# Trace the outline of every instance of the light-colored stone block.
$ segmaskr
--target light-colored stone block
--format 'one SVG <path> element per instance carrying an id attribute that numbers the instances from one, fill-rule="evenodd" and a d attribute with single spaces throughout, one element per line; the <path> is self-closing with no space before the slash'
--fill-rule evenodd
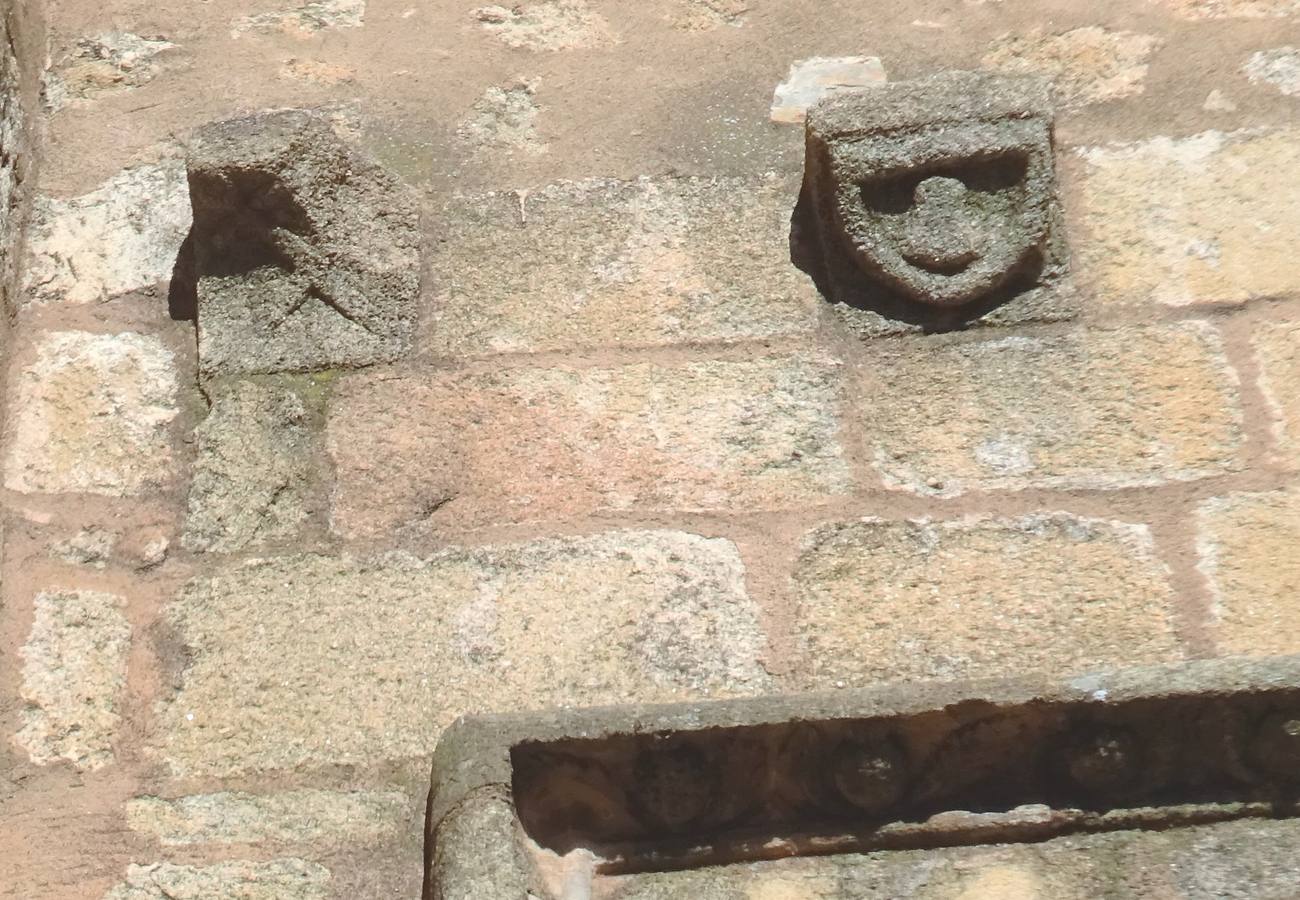
<path id="1" fill-rule="evenodd" d="M 1300 230 L 1300 205 L 1292 201 L 1300 192 L 1300 129 L 1224 132 L 1211 131 L 1181 139 L 1162 137 L 1132 144 L 1080 150 L 1082 166 L 1076 203 L 1083 227 L 1074 237 L 1076 272 L 1108 302 L 1139 305 L 1154 301 L 1176 306 L 1198 303 L 1238 303 L 1253 299 L 1294 295 L 1300 292 L 1300 269 L 1294 262 L 1294 234 Z"/>
<path id="2" fill-rule="evenodd" d="M 426 343 L 438 354 L 453 355 L 540 351 L 595 346 L 648 346 L 701 341 L 731 341 L 809 332 L 816 328 L 818 297 L 810 279 L 789 263 L 790 213 L 799 189 L 796 181 L 772 176 L 748 178 L 659 178 L 625 182 L 604 180 L 554 184 L 529 193 L 503 192 L 454 199 L 440 215 L 442 238 L 430 260 L 437 300 Z"/>
<path id="3" fill-rule="evenodd" d="M 920 493 L 950 496 L 970 489 L 1075 488 L 1119 488 L 1201 478 L 1241 468 L 1241 415 L 1236 375 L 1226 361 L 1218 333 L 1202 322 L 1169 326 L 951 342 L 930 338 L 872 347 L 863 367 L 861 419 L 875 467 L 889 485 Z"/>
<path id="4" fill-rule="evenodd" d="M 1276 455 L 1286 464 L 1294 468 L 1300 468 L 1300 391 L 1296 390 L 1300 382 L 1300 323 L 1268 323 L 1258 327 L 1252 337 L 1256 361 L 1259 369 L 1259 385 L 1273 413 L 1271 428 L 1276 442 Z"/>
<path id="5" fill-rule="evenodd" d="M 1064 107 L 1078 107 L 1142 93 L 1148 67 L 1147 61 L 1162 42 L 1154 36 L 1123 31 L 1114 31 L 1093 24 L 1057 34 L 1045 33 L 1039 28 L 1024 34 L 1007 34 L 994 42 L 981 61 L 985 67 L 1016 74 L 1037 74 L 1052 80 L 1057 101 Z"/>
<path id="6" fill-rule="evenodd" d="M 69 199 L 37 197 L 26 242 L 29 250 L 25 279 L 28 301 L 83 303 L 106 300 L 169 280 L 192 219 L 184 163 L 179 159 L 168 159 L 127 169 L 87 194 Z"/>
<path id="7" fill-rule="evenodd" d="M 1213 590 L 1216 633 L 1219 650 L 1226 654 L 1279 654 L 1300 652 L 1300 558 L 1295 551 L 1300 542 L 1300 491 L 1280 491 L 1234 494 L 1204 502 L 1198 511 L 1198 541 L 1201 567 Z"/>
<path id="8" fill-rule="evenodd" d="M 330 872 L 322 866 L 299 859 L 284 858 L 261 862 L 239 860 L 222 862 L 206 866 L 179 865 L 168 863 L 129 866 L 125 880 L 104 895 L 104 900 L 326 900 L 329 895 Z"/>
<path id="9" fill-rule="evenodd" d="M 5 486 L 24 493 L 80 492 L 114 496 L 139 494 L 166 485 L 174 476 L 169 424 L 177 414 L 177 376 L 173 355 L 157 337 L 135 333 L 103 334 L 71 331 L 45 333 L 36 344 L 34 361 L 12 375 L 9 387 L 8 453 L 5 462 Z"/>
<path id="10" fill-rule="evenodd" d="M 301 790 L 265 795 L 231 792 L 186 796 L 171 800 L 155 797 L 142 797 L 130 800 L 125 811 L 131 829 L 152 836 L 168 847 L 208 843 L 253 843 L 267 841 L 286 843 L 347 843 L 350 847 L 399 835 L 409 817 L 411 802 L 404 794 L 393 792 L 340 792 L 321 790 Z"/>
<path id="11" fill-rule="evenodd" d="M 176 775 L 237 774 L 307 765 L 354 764 L 430 753 L 442 728 L 463 712 L 756 693 L 770 686 L 759 660 L 767 648 L 755 605 L 746 592 L 742 562 L 732 542 L 675 532 L 617 532 L 474 550 L 450 550 L 424 560 L 400 554 L 368 561 L 310 556 L 256 561 L 189 584 L 168 617 L 189 661 L 178 692 L 161 710 L 162 753 Z"/>
<path id="12" fill-rule="evenodd" d="M 1145 526 L 1044 513 L 1015 519 L 979 519 L 936 522 L 867 520 L 822 526 L 807 536 L 794 575 L 799 640 L 810 685 L 820 688 L 916 678 L 949 679 L 1039 671 L 1066 673 L 1090 668 L 1172 660 L 1182 656 L 1171 622 L 1173 594 Z"/>
<path id="13" fill-rule="evenodd" d="M 850 478 L 839 440 L 840 365 L 830 358 L 801 354 L 739 361 L 710 361 L 671 366 L 645 363 L 605 369 L 528 368 L 473 375 L 438 373 L 422 376 L 364 375 L 348 379 L 337 388 L 326 440 L 337 471 L 331 522 L 337 532 L 351 537 L 389 535 L 396 530 L 574 516 L 605 510 L 709 510 L 773 508 L 816 502 L 847 491 Z"/>
<path id="14" fill-rule="evenodd" d="M 43 592 L 36 596 L 34 620 L 28 640 L 18 653 L 23 659 L 21 697 L 25 704 L 22 714 L 23 726 L 16 738 L 36 764 L 48 764 L 64 758 L 80 769 L 97 769 L 114 761 L 113 746 L 121 720 L 132 628 L 124 615 L 124 599 L 108 593 L 81 590 Z"/>
<path id="15" fill-rule="evenodd" d="M 849 56 L 845 57 L 813 57 L 791 63 L 787 78 L 776 86 L 771 106 L 770 117 L 772 121 L 784 124 L 801 124 L 806 120 L 807 110 L 822 98 L 838 91 L 868 88 L 886 82 L 886 75 L 879 57 Z"/>

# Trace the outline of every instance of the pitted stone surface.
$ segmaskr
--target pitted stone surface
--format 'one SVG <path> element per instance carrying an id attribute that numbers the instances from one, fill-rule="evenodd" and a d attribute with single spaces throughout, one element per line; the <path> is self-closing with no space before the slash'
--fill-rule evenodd
<path id="1" fill-rule="evenodd" d="M 177 414 L 177 377 L 173 355 L 157 337 L 136 333 L 106 334 L 72 331 L 46 333 L 37 343 L 34 361 L 10 378 L 8 416 L 9 448 L 5 463 L 5 486 L 24 493 L 80 492 L 122 497 L 159 489 L 173 479 L 170 424 Z"/>
<path id="2" fill-rule="evenodd" d="M 954 495 L 973 488 L 1074 487 L 1110 488 L 1198 479 L 1242 468 L 1240 414 L 1236 374 L 1227 364 L 1218 334 L 1203 322 L 1167 326 L 943 343 L 931 338 L 873 346 L 862 367 L 863 422 L 874 464 L 887 484 L 923 494 Z"/>
<path id="3" fill-rule="evenodd" d="M 1148 68 L 1147 61 L 1162 42 L 1153 36 L 1123 31 L 1114 31 L 1098 26 L 1087 26 L 1056 34 L 1044 34 L 1040 29 L 1021 35 L 1007 35 L 997 40 L 981 60 L 983 66 L 1005 72 L 1039 74 L 1052 80 L 1057 102 L 1064 107 L 1078 107 L 1141 93 Z"/>
<path id="4" fill-rule="evenodd" d="M 825 688 L 841 683 L 863 686 L 884 680 L 906 678 L 952 679 L 993 675 L 1012 670 L 1065 672 L 1137 662 L 1170 661 L 1182 655 L 1171 622 L 1173 595 L 1147 529 L 1140 525 L 1045 514 L 1014 519 L 893 522 L 873 519 L 822 526 L 807 536 L 793 579 L 798 595 L 798 631 L 810 686 Z"/>
<path id="5" fill-rule="evenodd" d="M 758 661 L 767 646 L 734 544 L 676 532 L 616 532 L 473 550 L 450 550 L 424 560 L 399 554 L 369 561 L 308 556 L 255 561 L 191 583 L 170 609 L 169 620 L 188 660 L 178 692 L 162 712 L 162 754 L 177 775 L 235 774 L 308 765 L 361 763 L 420 755 L 431 751 L 440 729 L 463 712 L 759 693 L 770 685 Z"/>
<path id="6" fill-rule="evenodd" d="M 1300 206 L 1290 200 L 1300 192 L 1300 129 L 1225 132 L 1211 131 L 1181 139 L 1162 137 L 1139 143 L 1083 149 L 1079 204 L 1084 233 L 1075 241 L 1077 270 L 1110 303 L 1180 305 L 1231 302 L 1295 295 L 1300 289 L 1300 267 L 1295 266 L 1293 234 L 1300 230 Z"/>
<path id="7" fill-rule="evenodd" d="M 1293 490 L 1234 494 L 1204 502 L 1197 515 L 1201 570 L 1208 579 L 1214 598 L 1214 626 L 1219 647 L 1223 653 L 1246 655 L 1300 652 L 1300 563 L 1292 549 L 1300 539 L 1300 493 Z"/>
<path id="8" fill-rule="evenodd" d="M 539 52 L 569 50 L 605 46 L 618 42 L 604 17 L 597 13 L 583 0 L 543 0 L 532 4 L 518 4 L 511 6 L 485 6 L 474 10 L 474 15 L 483 29 L 509 47 Z"/>
<path id="9" fill-rule="evenodd" d="M 786 180 L 773 176 L 752 178 L 686 179 L 657 178 L 631 182 L 599 181 L 554 184 L 526 194 L 499 193 L 455 199 L 441 215 L 447 238 L 431 259 L 438 300 L 427 343 L 436 351 L 447 355 L 567 349 L 573 347 L 658 345 L 691 341 L 755 339 L 811 331 L 816 327 L 816 291 L 809 279 L 789 264 L 790 205 L 798 188 Z"/>
<path id="10" fill-rule="evenodd" d="M 418 211 L 412 193 L 381 167 L 348 146 L 322 117 L 297 109 L 255 115 L 209 125 L 198 131 L 187 162 L 194 217 L 193 235 L 198 283 L 198 334 L 200 369 L 207 376 L 356 367 L 396 359 L 409 350 L 419 284 Z"/>
<path id="11" fill-rule="evenodd" d="M 232 37 L 237 37 L 246 32 L 278 32 L 305 39 L 317 31 L 338 28 L 354 28 L 363 26 L 367 0 L 314 0 L 303 5 L 285 10 L 260 13 L 238 19 L 234 22 L 231 33 Z"/>
<path id="12" fill-rule="evenodd" d="M 176 45 L 160 36 L 143 36 L 130 32 L 112 31 L 80 39 L 73 50 L 67 54 L 46 74 L 44 88 L 45 103 L 52 112 L 71 102 L 91 100 L 99 95 L 143 86 L 159 75 L 164 68 L 166 59 L 157 59 L 161 54 L 177 49 Z"/>
<path id="13" fill-rule="evenodd" d="M 131 829 L 154 837 L 167 847 L 210 843 L 238 844 L 263 842 L 363 845 L 396 835 L 403 829 L 409 816 L 410 800 L 405 794 L 393 792 L 338 792 L 322 790 L 302 790 L 264 795 L 233 792 L 186 796 L 171 800 L 154 797 L 139 797 L 127 803 L 126 816 Z"/>
<path id="14" fill-rule="evenodd" d="M 919 329 L 951 329 L 999 311 L 990 322 L 1064 317 L 1070 313 L 1071 300 L 1052 288 L 1065 273 L 1065 252 L 1060 240 L 1052 136 L 1052 109 L 1045 80 L 1032 77 L 1006 77 L 986 73 L 948 72 L 916 81 L 892 83 L 861 91 L 833 93 L 808 110 L 804 183 L 794 219 L 793 256 L 852 327 L 866 334 Z"/>
<path id="15" fill-rule="evenodd" d="M 34 620 L 29 638 L 19 653 L 23 660 L 21 696 L 26 705 L 22 713 L 23 726 L 16 737 L 35 763 L 46 764 L 62 759 L 71 761 L 78 769 L 97 769 L 114 761 L 113 744 L 120 726 L 132 629 L 124 615 L 125 600 L 113 594 L 84 591 L 47 591 L 36 596 Z"/>
<path id="16" fill-rule="evenodd" d="M 309 410 L 301 397 L 289 388 L 241 382 L 214 391 L 213 405 L 207 419 L 196 429 L 198 456 L 189 495 L 189 507 L 183 544 L 187 549 L 197 551 L 233 552 L 293 537 L 307 516 L 314 462 Z"/>
<path id="17" fill-rule="evenodd" d="M 171 279 L 181 245 L 192 223 L 183 162 L 178 159 L 169 159 L 128 168 L 85 195 L 68 199 L 37 197 L 29 226 L 25 282 L 27 302 L 46 303 L 85 303 L 109 300 L 119 295 L 148 288 Z"/>
<path id="18" fill-rule="evenodd" d="M 295 858 L 283 858 L 262 862 L 238 860 L 199 866 L 159 863 L 129 866 L 125 880 L 104 895 L 104 900 L 326 900 L 329 895 L 330 872 L 320 865 Z"/>
<path id="19" fill-rule="evenodd" d="M 481 375 L 434 374 L 420 377 L 363 374 L 338 386 L 325 441 L 337 471 L 331 521 L 335 532 L 352 537 L 390 535 L 397 529 L 422 529 L 581 515 L 603 510 L 713 510 L 775 508 L 826 499 L 848 491 L 849 473 L 840 442 L 837 415 L 841 387 L 838 361 L 820 355 L 799 354 L 740 361 L 711 361 L 672 366 L 645 363 L 607 369 L 516 369 Z"/>

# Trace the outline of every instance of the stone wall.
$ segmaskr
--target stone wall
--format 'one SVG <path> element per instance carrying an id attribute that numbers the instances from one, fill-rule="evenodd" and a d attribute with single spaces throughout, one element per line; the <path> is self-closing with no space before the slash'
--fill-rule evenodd
<path id="1" fill-rule="evenodd" d="M 0 306 L 11 315 L 17 304 L 17 281 L 19 274 L 21 232 L 30 201 L 31 187 L 34 181 L 38 115 L 37 96 L 42 61 L 40 51 L 43 41 L 42 23 L 37 6 L 29 2 L 16 2 L 7 5 L 0 17 L 0 247 L 7 248 L 0 266 Z"/>
<path id="2" fill-rule="evenodd" d="M 428 758 L 443 728 L 464 712 L 833 689 L 888 680 L 1084 670 L 1195 657 L 1300 653 L 1297 360 L 1300 356 L 1300 271 L 1294 263 L 1300 145 L 1296 123 L 1300 9 L 1285 0 L 1167 0 L 857 3 L 541 0 L 515 8 L 352 1 L 108 4 L 66 0 L 52 12 L 44 151 L 7 371 L 3 468 L 6 541 L 0 627 L 0 837 L 0 879 L 23 897 L 417 897 Z M 789 227 L 802 169 L 802 129 L 771 121 L 773 91 L 799 59 L 865 53 L 890 81 L 951 67 L 1041 72 L 1057 84 L 1057 157 L 1077 311 L 1060 320 L 864 338 L 835 314 L 790 259 Z M 215 119 L 276 107 L 311 107 L 416 192 L 422 281 L 407 355 L 393 362 L 292 371 L 203 354 L 205 320 L 196 328 L 185 154 L 195 130 Z M 890 873 L 940 866 L 935 896 L 1049 896 L 1042 854 L 900 859 Z M 1197 833 L 1205 874 L 1159 883 L 1169 896 L 1208 897 L 1230 850 Z M 810 866 L 805 883 L 856 884 L 869 875 Z M 819 897 L 825 892 L 741 886 L 722 896 Z M 1191 839 L 1150 837 L 1160 860 L 1184 860 Z M 1249 840 L 1296 841 L 1283 822 Z M 683 896 L 695 896 L 707 873 L 681 875 Z M 628 880 L 619 896 L 669 896 Z"/>

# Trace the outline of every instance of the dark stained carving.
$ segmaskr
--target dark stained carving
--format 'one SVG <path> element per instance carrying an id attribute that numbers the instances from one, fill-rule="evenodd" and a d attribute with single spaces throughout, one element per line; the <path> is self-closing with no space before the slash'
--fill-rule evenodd
<path id="1" fill-rule="evenodd" d="M 1047 298 L 1030 296 L 1060 278 L 1064 267 L 1055 185 L 1051 109 L 1047 85 L 1039 80 L 957 72 L 827 97 L 809 111 L 806 128 L 805 178 L 794 225 L 795 260 L 815 278 L 823 294 L 835 303 L 869 314 L 859 325 L 876 319 L 933 329 L 957 328 L 1019 298 L 1019 314 L 1052 316 L 1052 310 L 1032 310 Z"/>

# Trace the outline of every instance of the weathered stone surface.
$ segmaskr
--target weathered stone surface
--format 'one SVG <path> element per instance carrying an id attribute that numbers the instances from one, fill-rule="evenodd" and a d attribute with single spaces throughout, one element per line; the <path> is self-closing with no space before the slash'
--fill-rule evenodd
<path id="1" fill-rule="evenodd" d="M 196 428 L 198 453 L 189 495 L 189 509 L 182 543 L 187 549 L 197 551 L 235 552 L 292 537 L 306 518 L 314 468 L 313 443 L 307 406 L 299 395 L 285 387 L 241 382 L 216 391 L 208 418 Z"/>
<path id="2" fill-rule="evenodd" d="M 116 595 L 93 591 L 50 591 L 37 594 L 33 626 L 26 644 L 19 650 L 23 663 L 21 696 L 26 705 L 22 714 L 23 726 L 16 737 L 35 763 L 46 764 L 65 758 L 81 769 L 97 769 L 114 761 L 113 744 L 120 722 L 131 630 L 123 612 L 124 600 Z"/>
<path id="3" fill-rule="evenodd" d="M 1074 240 L 1076 267 L 1109 303 L 1144 304 L 1153 300 L 1170 305 L 1243 301 L 1292 294 L 1300 289 L 1300 270 L 1294 264 L 1293 234 L 1300 229 L 1300 206 L 1290 200 L 1300 192 L 1300 130 L 1282 129 L 1271 131 L 1207 132 L 1183 139 L 1157 138 L 1143 142 L 1084 150 L 1078 202 L 1085 233 Z"/>
<path id="4" fill-rule="evenodd" d="M 78 532 L 67 539 L 55 542 L 50 549 L 50 556 L 71 564 L 89 566 L 102 569 L 110 558 L 117 541 L 118 535 L 96 526 Z"/>
<path id="5" fill-rule="evenodd" d="M 1155 0 L 1186 18 L 1195 20 L 1229 18 L 1244 18 L 1251 19 L 1281 17 L 1300 14 L 1300 0 Z"/>
<path id="6" fill-rule="evenodd" d="M 500 6 L 484 6 L 473 11 L 483 29 L 509 47 L 540 52 L 608 46 L 618 41 L 605 19 L 592 10 L 584 0 L 545 0 L 528 5 Z"/>
<path id="7" fill-rule="evenodd" d="M 1053 81 L 1057 103 L 1065 107 L 1077 107 L 1141 93 L 1148 68 L 1147 61 L 1161 41 L 1153 36 L 1122 31 L 1114 31 L 1098 26 L 1086 26 L 1057 34 L 1045 33 L 1039 28 L 1025 34 L 1005 35 L 994 42 L 982 60 L 982 65 L 1005 72 L 1042 75 Z"/>
<path id="8" fill-rule="evenodd" d="M 1200 565 L 1213 590 L 1217 640 L 1220 651 L 1230 654 L 1274 654 L 1300 651 L 1300 561 L 1293 550 L 1300 539 L 1300 493 L 1291 491 L 1234 494 L 1208 501 L 1198 509 L 1198 544 L 1201 558 Z"/>
<path id="9" fill-rule="evenodd" d="M 539 110 L 535 97 L 541 79 L 518 78 L 503 87 L 489 87 L 475 103 L 469 113 L 457 127 L 457 136 L 478 148 L 502 150 L 520 150 L 532 153 L 543 153 L 547 149 L 537 138 L 535 123 Z"/>
<path id="10" fill-rule="evenodd" d="M 278 33 L 304 38 L 325 29 L 361 27 L 364 23 L 366 0 L 314 0 L 301 6 L 285 10 L 260 13 L 238 19 L 234 22 L 231 32 L 231 37 L 238 37 L 248 31 Z"/>
<path id="11" fill-rule="evenodd" d="M 869 87 L 884 83 L 887 78 L 879 57 L 854 56 L 850 57 L 813 57 L 791 63 L 788 75 L 775 89 L 770 114 L 772 121 L 782 123 L 801 124 L 805 122 L 808 109 L 824 97 L 839 90 Z"/>
<path id="12" fill-rule="evenodd" d="M 1285 46 L 1267 50 L 1263 50 L 1252 54 L 1243 69 L 1249 80 L 1253 82 L 1271 85 L 1285 95 L 1300 95 L 1300 50 L 1292 46 Z"/>
<path id="13" fill-rule="evenodd" d="M 1236 374 L 1226 364 L 1218 334 L 1202 322 L 1169 326 L 940 344 L 931 339 L 874 347 L 863 368 L 863 417 L 875 467 L 888 484 L 924 494 L 953 495 L 972 488 L 1073 487 L 1110 488 L 1196 479 L 1240 468 L 1241 436 Z"/>
<path id="14" fill-rule="evenodd" d="M 612 900 L 663 900 L 699 897 L 715 900 L 885 900 L 1092 900 L 1103 896 L 1109 900 L 1248 900 L 1291 900 L 1295 895 L 1294 851 L 1300 850 L 1300 826 L 1293 821 L 1245 821 L 1156 833 L 1135 831 L 1065 837 L 1041 843 L 805 858 L 598 879 L 595 895 Z"/>
<path id="15" fill-rule="evenodd" d="M 177 414 L 177 378 L 173 356 L 156 337 L 135 333 L 103 334 L 71 331 L 46 333 L 38 340 L 34 361 L 12 376 L 9 387 L 9 449 L 5 464 L 5 486 L 20 492 L 80 492 L 120 496 L 138 494 L 166 484 L 173 476 L 169 424 Z"/>
<path id="16" fill-rule="evenodd" d="M 469 797 L 455 816 L 448 817 L 437 831 L 430 867 L 433 900 L 479 900 L 483 898 L 531 898 L 530 868 L 523 852 L 513 805 L 504 797 L 488 790 Z"/>
<path id="17" fill-rule="evenodd" d="M 169 863 L 129 866 L 125 881 L 113 888 L 104 896 L 104 900 L 291 900 L 327 900 L 330 877 L 329 871 L 317 864 L 294 858 L 286 858 L 260 862 L 237 860 L 202 866 L 177 865 Z"/>
<path id="18" fill-rule="evenodd" d="M 112 31 L 79 40 L 73 49 L 46 74 L 43 99 L 50 110 L 55 111 L 70 103 L 90 100 L 101 94 L 139 87 L 152 81 L 163 69 L 165 61 L 156 58 L 167 51 L 176 50 L 176 45 L 159 36 L 146 37 L 129 32 Z"/>
<path id="19" fill-rule="evenodd" d="M 1014 519 L 891 522 L 871 519 L 819 527 L 807 536 L 793 577 L 798 595 L 798 632 L 810 683 L 823 688 L 842 682 L 860 685 L 887 679 L 937 678 L 949 679 L 1038 670 L 1066 673 L 1090 667 L 1172 660 L 1181 654 L 1170 623 L 1172 593 L 1145 526 L 1044 514 Z"/>
<path id="20" fill-rule="evenodd" d="M 338 386 L 325 440 L 337 470 L 331 522 L 337 532 L 350 536 L 390 534 L 397 528 L 426 528 L 447 522 L 460 526 L 628 509 L 696 510 L 774 508 L 824 499 L 848 490 L 849 474 L 838 437 L 839 371 L 833 359 L 801 354 L 735 362 L 713 361 L 671 366 L 636 364 L 610 369 L 514 369 L 486 375 L 361 376 Z"/>
<path id="21" fill-rule="evenodd" d="M 342 843 L 354 846 L 395 836 L 405 827 L 411 803 L 404 794 L 393 792 L 339 792 L 320 790 L 300 790 L 262 796 L 236 792 L 187 796 L 171 800 L 154 797 L 138 797 L 127 804 L 126 817 L 131 829 L 153 836 L 166 847 L 207 843 L 252 843 L 264 841 L 323 844 Z"/>
<path id="22" fill-rule="evenodd" d="M 1068 294 L 1053 289 L 1065 273 L 1065 252 L 1061 242 L 1051 132 L 1053 114 L 1044 79 L 968 72 L 944 72 L 929 78 L 828 95 L 807 112 L 804 182 L 792 225 L 792 258 L 854 329 L 868 335 L 920 330 L 950 330 L 981 319 L 998 322 L 1067 317 L 1072 309 Z"/>
<path id="23" fill-rule="evenodd" d="M 750 8 L 749 0 L 679 0 L 678 10 L 669 18 L 674 27 L 689 31 L 699 31 L 710 30 L 723 25 L 737 27 L 743 25 L 743 16 Z"/>
<path id="24" fill-rule="evenodd" d="M 387 172 L 343 142 L 325 119 L 304 111 L 286 109 L 208 125 L 197 133 L 188 161 L 198 293 L 198 339 L 201 371 L 206 375 L 280 372 L 360 366 L 397 358 L 409 350 L 419 287 L 418 212 L 412 193 Z"/>
<path id="25" fill-rule="evenodd" d="M 1252 338 L 1256 362 L 1259 368 L 1259 386 L 1272 408 L 1273 416 L 1272 429 L 1277 446 L 1276 454 L 1284 463 L 1300 469 L 1300 394 L 1295 390 L 1300 381 L 1300 323 L 1268 323 L 1258 327 Z"/>
<path id="26" fill-rule="evenodd" d="M 675 532 L 622 532 L 471 550 L 450 550 L 423 561 L 401 554 L 370 561 L 307 556 L 254 562 L 190 584 L 169 614 L 189 661 L 178 693 L 163 710 L 162 752 L 176 775 L 231 774 L 312 764 L 353 763 L 429 753 L 441 728 L 462 712 L 759 692 L 769 683 L 758 661 L 766 646 L 734 544 Z"/>
<path id="27" fill-rule="evenodd" d="M 6 252 L 0 256 L 0 308 L 10 313 L 14 307 L 21 254 L 14 252 L 26 212 L 28 191 L 26 185 L 33 160 L 28 148 L 32 142 L 32 130 L 29 126 L 29 112 L 24 105 L 23 70 L 27 67 L 20 64 L 17 50 L 20 39 L 10 33 L 10 17 L 0 15 L 0 245 Z"/>
<path id="28" fill-rule="evenodd" d="M 455 199 L 441 216 L 447 237 L 431 261 L 438 300 L 427 343 L 437 352 L 450 355 L 562 349 L 578 346 L 667 344 L 688 341 L 749 339 L 808 332 L 816 327 L 816 291 L 808 279 L 789 264 L 789 210 L 795 188 L 782 178 L 646 179 L 634 182 L 596 181 L 555 184 L 527 194 L 499 193 Z"/>
<path id="29" fill-rule="evenodd" d="M 25 282 L 28 301 L 84 303 L 104 300 L 170 280 L 180 247 L 192 223 L 183 162 L 167 158 L 159 163 L 130 167 L 87 194 L 69 199 L 37 197 L 29 227 Z"/>

